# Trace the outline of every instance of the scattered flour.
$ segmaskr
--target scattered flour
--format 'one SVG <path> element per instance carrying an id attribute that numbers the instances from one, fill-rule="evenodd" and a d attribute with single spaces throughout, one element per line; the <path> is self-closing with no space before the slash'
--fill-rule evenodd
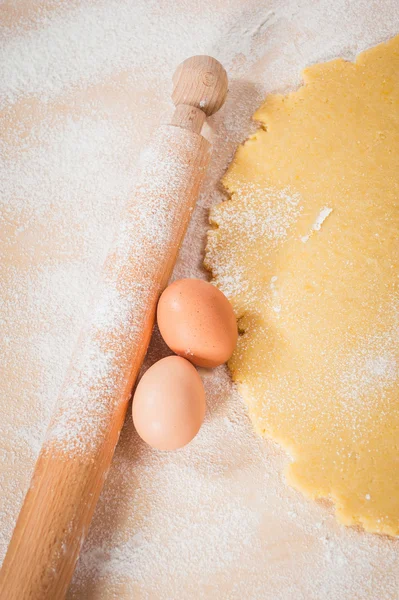
<path id="1" fill-rule="evenodd" d="M 154 282 L 154 274 L 167 274 L 168 255 L 177 253 L 179 233 L 185 229 L 186 216 L 179 213 L 178 203 L 185 192 L 190 197 L 189 191 L 200 142 L 185 130 L 164 126 L 154 138 L 153 142 L 141 156 L 138 179 L 130 200 L 123 209 L 121 218 L 98 284 L 93 294 L 92 305 L 72 360 L 68 375 L 61 391 L 54 417 L 46 438 L 46 446 L 63 450 L 69 455 L 84 454 L 101 444 L 111 425 L 113 416 L 121 404 L 126 404 L 130 394 L 129 383 L 136 368 L 135 357 L 145 354 L 146 348 L 142 335 L 148 319 L 152 316 L 154 299 L 162 292 L 162 283 Z"/>
<path id="2" fill-rule="evenodd" d="M 302 242 L 306 243 L 310 238 L 313 232 L 318 231 L 320 231 L 322 225 L 329 215 L 332 213 L 333 209 L 328 207 L 325 207 L 321 209 L 319 214 L 314 223 L 309 234 L 301 238 Z"/>
<path id="3" fill-rule="evenodd" d="M 85 0 L 12 3 L 6 0 L 0 8 L 0 55 L 0 325 L 2 336 L 0 431 L 0 556 L 5 551 L 79 333 L 85 324 L 98 274 L 132 191 L 138 155 L 169 105 L 171 74 L 178 63 L 191 54 L 210 53 L 223 62 L 230 75 L 230 90 L 225 109 L 210 120 L 208 133 L 214 144 L 214 159 L 173 276 L 204 276 L 201 266 L 209 207 L 221 200 L 215 188 L 237 146 L 250 133 L 249 117 L 267 92 L 295 88 L 306 65 L 338 56 L 352 58 L 360 51 L 395 34 L 399 28 L 396 0 L 373 4 L 364 0 L 344 1 L 271 0 L 267 2 L 227 0 L 207 6 L 197 0 L 169 2 L 154 0 Z M 152 452 L 139 441 L 128 418 L 71 587 L 70 598 L 148 598 L 183 600 L 191 597 L 272 600 L 336 598 L 340 600 L 392 600 L 397 597 L 399 564 L 396 544 L 338 526 L 329 508 L 307 501 L 285 485 L 279 473 L 287 459 L 279 449 L 255 436 L 224 368 L 203 373 L 209 408 L 207 420 L 197 439 L 185 450 L 171 454 Z M 120 298 L 108 292 L 98 314 L 110 326 L 121 326 Z M 167 352 L 156 333 L 147 358 L 146 366 Z M 76 450 L 65 429 L 52 434 Z M 393 367 L 374 363 L 384 377 Z M 239 273 L 224 283 L 233 292 Z M 273 234 L 273 228 L 266 222 L 260 234 Z M 88 421 L 81 423 L 81 436 L 89 434 Z M 99 351 L 95 345 L 87 349 L 88 356 Z M 104 356 L 97 356 L 101 372 Z"/>

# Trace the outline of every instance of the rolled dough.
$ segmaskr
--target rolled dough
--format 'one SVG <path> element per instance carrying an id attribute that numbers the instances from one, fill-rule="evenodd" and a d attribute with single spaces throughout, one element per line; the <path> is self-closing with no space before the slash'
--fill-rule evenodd
<path id="1" fill-rule="evenodd" d="M 253 117 L 262 127 L 240 148 L 222 182 L 232 197 L 212 210 L 205 265 L 213 272 L 215 283 L 227 294 L 233 304 L 242 334 L 229 367 L 247 404 L 256 431 L 280 442 L 293 457 L 288 473 L 289 482 L 313 498 L 328 497 L 335 503 L 338 517 L 345 524 L 362 524 L 367 531 L 397 535 L 399 531 L 399 286 L 399 36 L 359 55 L 355 63 L 338 60 L 311 66 L 304 71 L 304 87 L 285 96 L 270 95 Z"/>

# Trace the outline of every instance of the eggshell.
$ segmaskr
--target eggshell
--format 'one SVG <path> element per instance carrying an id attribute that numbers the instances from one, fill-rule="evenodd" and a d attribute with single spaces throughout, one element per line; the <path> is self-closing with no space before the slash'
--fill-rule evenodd
<path id="1" fill-rule="evenodd" d="M 180 448 L 189 443 L 198 432 L 203 421 L 206 408 L 204 387 L 197 371 L 189 361 L 177 356 L 170 356 L 159 361 L 150 367 L 139 382 L 134 395 L 132 408 L 134 425 L 141 438 L 151 446 L 160 450 L 172 450 Z"/>
<path id="2" fill-rule="evenodd" d="M 220 290 L 208 282 L 197 279 L 183 279 L 174 282 L 166 288 L 159 300 L 157 312 L 158 325 L 162 336 L 167 345 L 177 354 L 186 358 L 196 365 L 204 367 L 215 367 L 227 361 L 231 356 L 236 345 L 238 335 L 236 319 L 231 304 Z"/>

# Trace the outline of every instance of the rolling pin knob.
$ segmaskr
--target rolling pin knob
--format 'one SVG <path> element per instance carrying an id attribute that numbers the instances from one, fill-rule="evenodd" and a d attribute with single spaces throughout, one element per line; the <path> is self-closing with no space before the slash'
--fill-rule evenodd
<path id="1" fill-rule="evenodd" d="M 172 100 L 177 108 L 170 124 L 186 128 L 198 133 L 200 132 L 206 117 L 210 116 L 218 111 L 224 103 L 228 89 L 228 80 L 226 72 L 222 65 L 212 57 L 203 55 L 191 57 L 182 62 L 178 67 L 173 76 L 173 83 Z"/>

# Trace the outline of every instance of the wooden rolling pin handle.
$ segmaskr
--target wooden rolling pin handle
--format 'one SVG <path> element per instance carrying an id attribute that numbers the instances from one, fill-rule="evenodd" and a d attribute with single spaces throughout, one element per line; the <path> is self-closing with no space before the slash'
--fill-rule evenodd
<path id="1" fill-rule="evenodd" d="M 206 117 L 217 111 L 223 104 L 227 91 L 227 76 L 222 66 L 212 57 L 198 56 L 186 60 L 178 68 L 174 76 L 173 100 L 177 108 L 170 124 L 161 129 L 149 154 L 150 163 L 137 185 L 132 200 L 127 207 L 123 222 L 103 268 L 94 305 L 85 328 L 80 337 L 41 452 L 0 573 L 0 600 L 62 600 L 65 596 L 122 428 L 132 387 L 139 372 L 150 338 L 158 299 L 170 276 L 208 165 L 210 144 L 199 134 Z M 103 318 L 109 288 L 117 295 L 124 294 L 123 335 L 117 328 L 104 334 L 99 325 Z M 112 363 L 112 385 L 97 374 L 102 372 L 101 354 L 111 351 L 119 358 Z M 84 401 L 84 416 L 71 411 L 71 391 Z M 163 242 L 148 236 L 157 213 Z M 69 438 L 81 416 L 94 425 Z M 93 344 L 100 352 L 100 370 L 93 360 Z M 67 448 L 59 435 L 60 429 L 69 435 Z M 82 379 L 85 383 L 84 393 L 78 391 Z M 98 420 L 99 405 L 103 412 Z"/>
<path id="2" fill-rule="evenodd" d="M 226 72 L 222 65 L 215 59 L 209 56 L 198 55 L 188 58 L 179 65 L 173 76 L 173 81 L 174 87 L 172 93 L 172 99 L 176 107 L 181 104 L 188 105 L 201 109 L 205 114 L 208 117 L 217 112 L 224 104 L 228 89 L 228 80 Z"/>
<path id="3" fill-rule="evenodd" d="M 206 117 L 205 113 L 200 109 L 193 106 L 181 104 L 176 107 L 176 109 L 171 120 L 171 125 L 181 127 L 190 130 L 195 133 L 200 133 L 203 125 L 205 121 Z"/>

